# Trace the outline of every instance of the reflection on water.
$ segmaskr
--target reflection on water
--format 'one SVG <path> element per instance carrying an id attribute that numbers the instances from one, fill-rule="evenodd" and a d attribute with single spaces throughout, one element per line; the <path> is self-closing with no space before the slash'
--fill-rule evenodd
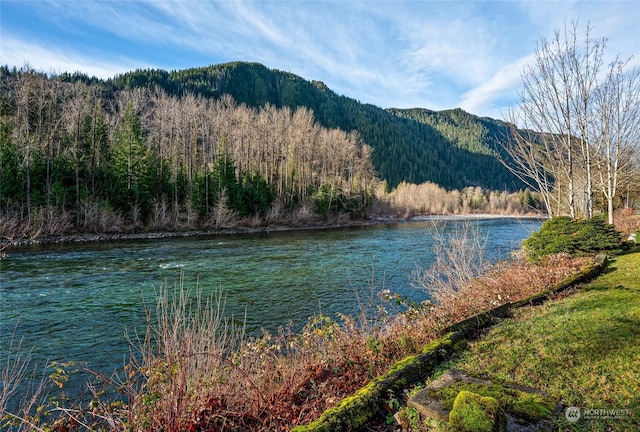
<path id="1" fill-rule="evenodd" d="M 357 296 L 368 295 L 372 290 L 388 289 L 415 301 L 425 300 L 425 293 L 411 286 L 410 275 L 417 265 L 428 266 L 431 259 L 433 221 L 424 221 L 366 227 L 252 234 L 198 238 L 194 237 L 30 248 L 11 252 L 9 259 L 0 262 L 0 310 L 1 362 L 5 361 L 9 341 L 17 323 L 17 339 L 23 338 L 22 349 L 32 351 L 33 361 L 43 365 L 50 361 L 85 361 L 94 370 L 108 372 L 122 365 L 129 351 L 124 332 L 133 333 L 144 325 L 144 304 L 153 305 L 160 284 L 177 285 L 182 274 L 187 288 L 199 286 L 205 294 L 221 289 L 226 299 L 226 313 L 237 321 L 246 319 L 247 333 L 254 334 L 262 328 L 272 331 L 291 322 L 294 329 L 300 329 L 310 316 L 319 312 L 332 316 L 336 313 L 353 314 L 358 306 Z M 492 259 L 503 259 L 541 224 L 537 219 L 478 219 L 478 228 L 487 236 L 486 251 Z"/>

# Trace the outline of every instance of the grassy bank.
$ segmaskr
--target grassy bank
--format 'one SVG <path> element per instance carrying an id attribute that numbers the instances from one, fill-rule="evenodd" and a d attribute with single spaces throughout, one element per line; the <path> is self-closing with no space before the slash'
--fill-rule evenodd
<path id="1" fill-rule="evenodd" d="M 479 375 L 541 389 L 559 398 L 568 406 L 580 407 L 585 416 L 573 423 L 561 416 L 557 427 L 564 430 L 591 431 L 609 430 L 626 431 L 636 429 L 640 418 L 640 400 L 637 395 L 640 381 L 640 260 L 640 251 L 637 247 L 634 252 L 615 257 L 604 274 L 583 288 L 542 306 L 521 308 L 513 318 L 490 330 L 486 336 L 471 345 L 469 350 L 454 366 Z M 614 410 L 617 418 L 603 418 L 603 413 L 595 410 Z"/>

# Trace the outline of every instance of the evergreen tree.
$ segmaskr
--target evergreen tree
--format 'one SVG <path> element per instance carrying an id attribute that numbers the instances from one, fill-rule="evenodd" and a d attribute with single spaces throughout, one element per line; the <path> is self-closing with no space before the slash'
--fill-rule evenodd
<path id="1" fill-rule="evenodd" d="M 140 210 L 143 217 L 147 215 L 150 209 L 157 180 L 155 166 L 155 157 L 151 150 L 145 147 L 142 132 L 141 123 L 132 106 L 128 105 L 125 110 L 122 121 L 117 129 L 114 142 L 113 159 L 112 163 L 114 180 L 113 198 L 115 206 L 123 211 L 132 210 Z"/>
<path id="2" fill-rule="evenodd" d="M 242 192 L 236 173 L 236 169 L 233 161 L 229 153 L 223 148 L 222 152 L 218 157 L 215 165 L 210 177 L 210 183 L 214 201 L 215 202 L 220 199 L 225 199 L 225 203 L 228 208 L 242 214 L 246 214 L 247 210 L 243 201 Z"/>
<path id="3" fill-rule="evenodd" d="M 245 173 L 242 177 L 241 185 L 242 197 L 246 210 L 249 215 L 262 215 L 268 210 L 273 200 L 274 195 L 272 189 L 264 179 L 256 172 L 251 174 Z"/>

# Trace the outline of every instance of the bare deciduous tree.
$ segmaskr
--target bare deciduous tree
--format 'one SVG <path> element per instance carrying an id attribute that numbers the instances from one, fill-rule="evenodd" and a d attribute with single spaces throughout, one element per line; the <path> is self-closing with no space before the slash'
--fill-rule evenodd
<path id="1" fill-rule="evenodd" d="M 613 225 L 614 199 L 618 193 L 618 184 L 631 182 L 633 178 L 638 176 L 638 166 L 634 164 L 640 156 L 640 69 L 636 68 L 628 71 L 624 68 L 629 62 L 615 61 L 611 65 L 606 77 L 596 91 L 594 97 L 594 116 L 592 126 L 597 152 L 596 165 L 599 176 L 599 185 L 607 204 L 608 222 Z"/>
<path id="2" fill-rule="evenodd" d="M 584 188 L 583 209 L 584 215 L 589 218 L 593 215 L 594 170 L 598 171 L 601 189 L 607 200 L 610 214 L 609 221 L 613 221 L 613 205 L 618 177 L 628 168 L 628 164 L 619 164 L 621 158 L 630 158 L 632 149 L 637 149 L 638 133 L 637 129 L 639 88 L 636 71 L 627 72 L 624 67 L 626 63 L 616 61 L 604 80 L 600 77 L 607 40 L 590 38 L 591 28 L 587 26 L 582 44 L 578 39 L 578 23 L 574 22 L 562 31 L 556 31 L 551 41 L 542 38 L 536 50 L 533 64 L 526 66 L 522 74 L 523 86 L 518 105 L 509 112 L 508 120 L 511 124 L 511 135 L 502 148 L 507 156 L 501 160 L 518 177 L 541 194 L 549 215 L 560 214 L 567 209 L 571 218 L 578 215 L 577 192 L 580 186 Z"/>
<path id="3" fill-rule="evenodd" d="M 72 150 L 74 166 L 75 188 L 75 205 L 76 209 L 80 209 L 80 200 L 81 196 L 80 185 L 80 164 L 83 157 L 82 141 L 83 123 L 89 111 L 88 100 L 88 90 L 87 86 L 80 82 L 71 84 L 67 90 L 69 94 L 64 105 L 64 120 L 67 131 L 73 145 Z M 80 227 L 80 212 L 76 211 L 76 227 Z"/>
<path id="4" fill-rule="evenodd" d="M 419 266 L 413 271 L 411 276 L 412 284 L 418 288 L 426 290 L 433 299 L 442 301 L 449 297 L 453 297 L 458 291 L 467 287 L 476 280 L 487 274 L 492 266 L 491 262 L 485 255 L 486 238 L 481 235 L 478 226 L 468 221 L 453 225 L 453 228 L 440 227 L 434 223 L 433 228 L 433 241 L 432 250 L 434 258 L 433 262 L 427 269 Z"/>

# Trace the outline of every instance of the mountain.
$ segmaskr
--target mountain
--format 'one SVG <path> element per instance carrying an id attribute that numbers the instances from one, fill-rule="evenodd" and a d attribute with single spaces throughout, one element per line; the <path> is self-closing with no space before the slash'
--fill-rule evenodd
<path id="1" fill-rule="evenodd" d="M 431 126 L 437 130 L 454 145 L 474 153 L 493 155 L 496 149 L 500 148 L 499 144 L 509 133 L 507 123 L 487 117 L 478 117 L 459 108 L 441 111 L 434 111 L 422 108 L 402 109 L 390 108 L 386 110 L 396 116 L 411 119 Z"/>
<path id="2" fill-rule="evenodd" d="M 228 93 L 238 102 L 255 108 L 269 104 L 279 107 L 296 108 L 302 106 L 312 109 L 318 122 L 325 127 L 358 131 L 364 141 L 374 149 L 372 157 L 377 173 L 392 187 L 403 181 L 417 183 L 429 181 L 450 189 L 460 189 L 467 186 L 480 186 L 486 189 L 515 191 L 525 186 L 493 157 L 497 142 L 506 134 L 506 127 L 502 122 L 469 114 L 459 109 L 437 112 L 424 109 L 384 109 L 336 94 L 320 81 L 309 81 L 291 73 L 268 68 L 258 63 L 235 62 L 224 64 L 169 72 L 161 70 L 139 70 L 121 75 L 107 82 L 114 89 L 159 86 L 170 94 L 177 95 L 193 93 L 214 99 Z"/>

